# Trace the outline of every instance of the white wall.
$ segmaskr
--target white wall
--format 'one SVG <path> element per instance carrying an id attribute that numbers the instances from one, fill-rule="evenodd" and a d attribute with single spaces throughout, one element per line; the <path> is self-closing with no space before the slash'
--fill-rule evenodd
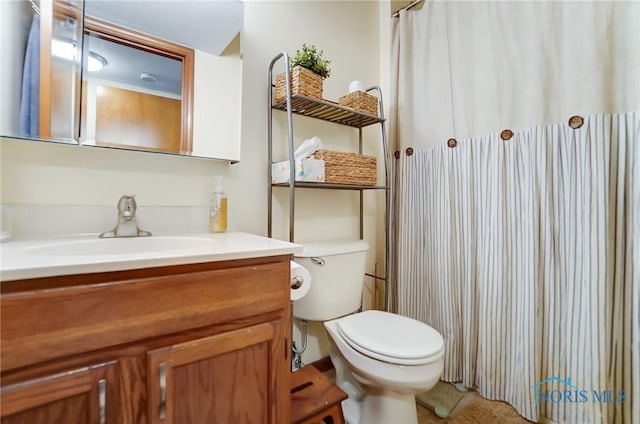
<path id="1" fill-rule="evenodd" d="M 331 76 L 325 80 L 323 97 L 335 101 L 348 90 L 349 81 L 359 79 L 367 86 L 379 84 L 378 17 L 378 2 L 347 1 L 335 2 L 299 1 L 294 2 L 248 2 L 245 7 L 245 22 L 244 45 L 245 74 L 243 92 L 243 140 L 254 142 L 251 146 L 243 145 L 243 159 L 248 159 L 261 169 L 262 175 L 266 175 L 266 101 L 268 64 L 276 54 L 284 50 L 291 55 L 304 43 L 316 45 L 331 62 Z M 298 190 L 296 205 L 296 240 L 303 242 L 309 240 L 358 237 L 357 212 L 357 193 L 338 191 Z M 294 121 L 296 143 L 315 135 L 319 136 L 330 149 L 340 150 L 357 150 L 357 130 L 301 118 Z M 303 360 L 310 362 L 328 354 L 328 344 L 322 324 L 314 323 L 310 327 L 310 339 Z M 280 189 L 274 199 L 274 236 L 285 239 L 288 233 L 287 221 L 284 217 L 288 206 L 286 190 Z M 371 224 L 379 213 L 376 193 L 366 193 L 367 205 L 365 212 L 368 225 L 365 237 L 375 253 L 377 227 Z M 274 126 L 274 142 L 278 144 L 274 160 L 285 160 L 286 121 L 284 113 L 274 112 L 277 122 Z M 379 127 L 365 130 L 365 152 L 371 154 L 379 152 Z M 261 204 L 259 210 L 267 209 L 263 186 L 248 187 Z M 368 265 L 369 271 L 373 270 L 375 254 L 371 254 Z M 294 331 L 294 338 L 300 342 L 299 331 Z"/>
<path id="2" fill-rule="evenodd" d="M 213 175 L 225 176 L 225 189 L 229 195 L 231 224 L 239 230 L 266 236 L 267 220 L 267 72 L 271 59 L 283 50 L 291 54 L 304 43 L 315 44 L 331 62 L 332 76 L 325 81 L 325 98 L 334 100 L 346 93 L 350 80 L 359 79 L 367 86 L 379 84 L 379 3 L 374 1 L 301 1 L 291 2 L 247 1 L 245 5 L 245 19 L 243 41 L 242 134 L 242 158 L 240 164 L 230 165 L 226 162 L 144 153 L 8 140 L 2 140 L 2 203 L 29 205 L 70 205 L 113 206 L 123 193 L 136 194 L 139 206 L 206 206 L 213 183 Z M 298 190 L 296 229 L 298 241 L 337 238 L 358 238 L 357 193 L 340 191 Z M 318 134 L 329 148 L 357 150 L 357 130 L 301 118 L 296 120 L 296 142 Z M 378 228 L 374 222 L 379 215 L 380 193 L 368 193 L 365 211 L 368 227 L 365 236 L 375 253 Z M 285 189 L 274 198 L 275 236 L 284 239 L 289 232 L 282 212 L 287 209 Z M 305 361 L 310 362 L 328 354 L 324 330 L 316 324 Z M 274 160 L 284 160 L 284 113 L 274 112 L 278 121 L 274 127 L 279 151 Z M 376 154 L 379 148 L 379 128 L 365 129 L 365 153 Z M 367 266 L 371 272 L 377 260 L 372 252 Z"/>

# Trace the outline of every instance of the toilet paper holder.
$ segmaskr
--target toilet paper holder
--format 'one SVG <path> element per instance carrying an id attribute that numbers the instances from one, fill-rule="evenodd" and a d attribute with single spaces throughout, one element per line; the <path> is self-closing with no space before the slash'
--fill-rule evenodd
<path id="1" fill-rule="evenodd" d="M 294 276 L 291 280 L 291 289 L 298 289 L 302 286 L 303 282 L 304 281 L 302 277 L 298 276 Z"/>

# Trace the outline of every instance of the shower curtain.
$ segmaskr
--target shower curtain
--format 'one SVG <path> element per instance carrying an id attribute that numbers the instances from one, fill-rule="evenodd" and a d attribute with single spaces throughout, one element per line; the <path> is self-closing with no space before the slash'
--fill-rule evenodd
<path id="1" fill-rule="evenodd" d="M 445 367 L 442 378 L 477 388 L 482 396 L 511 403 L 527 420 L 566 423 L 640 423 L 640 111 L 640 66 L 636 52 L 640 50 L 640 7 L 633 3 L 503 2 L 427 2 L 420 12 L 403 12 L 394 25 L 394 68 L 390 136 L 400 154 L 394 168 L 395 275 L 398 312 L 434 326 L 445 338 Z M 580 125 L 567 124 L 571 115 L 581 115 L 585 122 Z"/>
<path id="2" fill-rule="evenodd" d="M 19 123 L 19 134 L 24 137 L 37 138 L 39 135 L 39 115 L 40 47 L 40 15 L 34 14 L 27 42 L 23 70 Z"/>

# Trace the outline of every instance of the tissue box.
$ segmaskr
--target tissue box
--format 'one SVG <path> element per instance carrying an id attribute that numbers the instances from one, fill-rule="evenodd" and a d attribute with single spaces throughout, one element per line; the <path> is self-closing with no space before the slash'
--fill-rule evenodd
<path id="1" fill-rule="evenodd" d="M 298 160 L 295 161 L 295 181 L 314 182 L 325 182 L 325 164 L 324 160 L 317 159 L 310 157 L 309 157 Z M 290 161 L 285 161 L 277 162 L 272 164 L 272 184 L 290 182 Z"/>

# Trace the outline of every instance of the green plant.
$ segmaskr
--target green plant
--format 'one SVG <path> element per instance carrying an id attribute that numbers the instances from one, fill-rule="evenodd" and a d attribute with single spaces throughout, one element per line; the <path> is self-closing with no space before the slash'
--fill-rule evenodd
<path id="1" fill-rule="evenodd" d="M 322 58 L 323 51 L 318 52 L 314 45 L 308 46 L 304 43 L 301 49 L 297 50 L 296 53 L 291 62 L 291 67 L 300 66 L 309 70 L 310 70 L 320 76 L 324 79 L 330 76 L 330 69 L 328 66 L 330 61 Z"/>

